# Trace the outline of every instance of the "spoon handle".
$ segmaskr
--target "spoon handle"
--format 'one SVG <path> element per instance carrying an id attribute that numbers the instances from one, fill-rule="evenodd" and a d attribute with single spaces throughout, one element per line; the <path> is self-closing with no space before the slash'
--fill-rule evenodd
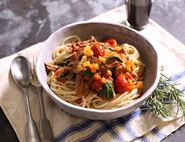
<path id="1" fill-rule="evenodd" d="M 50 122 L 47 118 L 46 115 L 43 101 L 43 97 L 42 92 L 43 92 L 43 88 L 40 86 L 39 88 L 38 86 L 39 94 L 40 109 L 41 117 L 39 122 L 39 126 L 41 137 L 44 141 L 51 142 L 54 140 L 53 134 Z"/>
<path id="2" fill-rule="evenodd" d="M 26 142 L 41 142 L 41 141 L 37 127 L 37 126 L 32 117 L 31 111 L 30 108 L 29 97 L 28 99 L 27 89 L 23 89 L 23 93 L 24 97 L 26 110 L 27 114 L 27 122 L 25 127 L 26 131 Z"/>

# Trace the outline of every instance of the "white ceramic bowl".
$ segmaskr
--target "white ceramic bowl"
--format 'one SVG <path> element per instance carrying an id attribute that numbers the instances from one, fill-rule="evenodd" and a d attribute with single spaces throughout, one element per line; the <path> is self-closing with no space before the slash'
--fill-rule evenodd
<path id="1" fill-rule="evenodd" d="M 89 119 L 100 120 L 105 120 L 112 119 L 127 115 L 136 109 L 143 104 L 146 99 L 150 96 L 152 92 L 156 87 L 159 80 L 159 74 L 160 70 L 158 60 L 157 52 L 149 42 L 137 32 L 123 25 L 112 24 L 108 23 L 92 22 L 82 22 L 80 23 L 76 23 L 65 26 L 53 33 L 42 45 L 41 51 L 38 56 L 37 68 L 37 72 L 38 78 L 41 83 L 43 87 L 47 92 L 50 97 L 57 103 L 59 107 L 73 115 Z M 69 36 L 71 35 L 77 35 L 84 40 L 89 39 L 92 35 L 96 37 L 100 41 L 104 39 L 111 38 L 115 38 L 119 43 L 123 43 L 127 42 L 135 46 L 139 51 L 143 60 L 144 64 L 146 65 L 144 77 L 144 93 L 141 97 L 127 105 L 120 108 L 108 110 L 103 110 L 84 108 L 74 105 L 64 101 L 52 92 L 47 83 L 47 76 L 45 68 L 44 63 L 52 60 L 52 53 L 53 51 L 65 37 Z"/>

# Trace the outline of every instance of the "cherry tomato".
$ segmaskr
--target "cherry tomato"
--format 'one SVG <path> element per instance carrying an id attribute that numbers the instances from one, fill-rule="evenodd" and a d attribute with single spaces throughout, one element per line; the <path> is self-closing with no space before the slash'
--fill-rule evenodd
<path id="1" fill-rule="evenodd" d="M 98 43 L 94 44 L 91 48 L 93 50 L 94 56 L 99 57 L 100 56 L 104 56 L 105 52 L 105 49 Z"/>
<path id="2" fill-rule="evenodd" d="M 133 75 L 132 77 L 131 73 L 127 72 L 123 75 L 125 75 L 126 79 L 130 79 L 133 80 Z"/>
<path id="3" fill-rule="evenodd" d="M 110 44 L 112 47 L 116 47 L 117 45 L 117 41 L 115 39 L 109 38 L 111 39 L 107 39 L 106 42 Z"/>
<path id="4" fill-rule="evenodd" d="M 124 74 L 120 74 L 116 77 L 115 84 L 115 89 L 116 93 L 123 93 L 130 90 L 129 88 L 129 84 L 127 80 L 126 79 Z"/>

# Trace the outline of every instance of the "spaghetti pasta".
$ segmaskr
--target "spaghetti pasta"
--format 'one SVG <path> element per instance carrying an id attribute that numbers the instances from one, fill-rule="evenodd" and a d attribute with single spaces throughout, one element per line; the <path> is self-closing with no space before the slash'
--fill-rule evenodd
<path id="1" fill-rule="evenodd" d="M 68 102 L 82 107 L 98 109 L 111 109 L 121 107 L 127 104 L 141 96 L 144 85 L 143 84 L 143 75 L 145 66 L 141 59 L 140 55 L 136 47 L 132 45 L 126 43 L 119 45 L 115 39 L 108 39 L 103 42 L 98 41 L 93 35 L 90 39 L 82 41 L 79 36 L 73 35 L 64 39 L 60 45 L 56 48 L 52 55 L 53 59 L 50 63 L 46 63 L 46 68 L 48 72 L 48 83 L 52 91 L 62 99 Z"/>

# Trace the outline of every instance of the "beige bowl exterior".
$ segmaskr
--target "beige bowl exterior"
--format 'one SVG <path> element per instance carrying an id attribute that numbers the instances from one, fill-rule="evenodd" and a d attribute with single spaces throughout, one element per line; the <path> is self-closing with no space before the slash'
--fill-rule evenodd
<path id="1" fill-rule="evenodd" d="M 157 53 L 153 46 L 143 37 L 137 32 L 123 25 L 107 23 L 93 22 L 82 22 L 80 23 L 76 23 L 65 26 L 53 33 L 42 45 L 41 51 L 38 56 L 37 68 L 37 72 L 38 78 L 44 88 L 52 99 L 59 107 L 73 115 L 84 118 L 95 120 L 108 120 L 128 115 L 129 114 L 143 104 L 146 99 L 150 96 L 152 92 L 156 87 L 159 80 L 160 68 L 159 69 L 158 57 Z M 83 108 L 78 106 L 76 106 L 64 101 L 52 92 L 47 83 L 47 75 L 45 70 L 44 63 L 52 60 L 52 53 L 55 48 L 59 45 L 64 38 L 71 35 L 75 35 L 79 36 L 83 40 L 89 39 L 92 35 L 96 37 L 99 41 L 109 38 L 114 38 L 120 43 L 128 43 L 134 45 L 138 49 L 142 59 L 145 65 L 146 65 L 144 77 L 144 92 L 142 96 L 136 100 L 127 105 L 120 108 L 108 110 L 103 110 Z"/>

